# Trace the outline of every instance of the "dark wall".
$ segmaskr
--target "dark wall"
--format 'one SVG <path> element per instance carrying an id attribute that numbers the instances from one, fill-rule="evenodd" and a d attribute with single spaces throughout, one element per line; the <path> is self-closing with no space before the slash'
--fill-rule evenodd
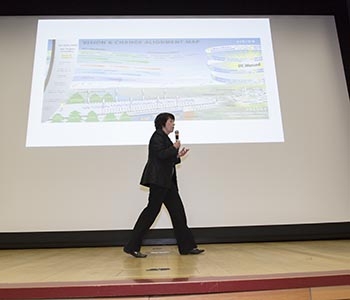
<path id="1" fill-rule="evenodd" d="M 256 226 L 222 227 L 210 228 L 192 228 L 197 243 L 201 244 L 218 243 L 266 242 L 287 241 L 323 240 L 344 239 L 350 239 L 350 222 L 343 223 L 306 224 L 290 225 Z M 85 231 L 63 232 L 50 232 L 0 233 L 0 249 L 50 248 L 71 247 L 87 247 L 120 246 L 125 245 L 132 231 L 128 230 L 111 230 L 109 231 Z M 151 229 L 147 234 L 143 242 L 144 245 L 154 245 L 177 244 L 172 229 Z"/>
<path id="2" fill-rule="evenodd" d="M 102 0 L 93 2 L 80 0 L 66 0 L 46 2 L 35 0 L 27 0 L 20 4 L 14 1 L 7 1 L 2 4 L 0 14 L 3 15 L 152 15 L 199 14 L 207 14 L 211 15 L 218 14 L 236 14 L 240 15 L 245 14 L 305 14 L 318 15 L 339 13 L 344 10 L 349 0 L 297 0 L 291 1 L 269 0 L 257 0 L 235 1 L 220 0 L 212 1 L 204 0 L 200 1 L 186 0 L 169 1 L 159 0 L 149 0 L 145 1 L 135 0 L 134 1 Z"/>

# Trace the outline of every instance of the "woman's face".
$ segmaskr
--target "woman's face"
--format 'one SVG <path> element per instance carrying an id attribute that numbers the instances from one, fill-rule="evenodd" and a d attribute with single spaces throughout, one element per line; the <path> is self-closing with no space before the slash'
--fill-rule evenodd
<path id="1" fill-rule="evenodd" d="M 169 118 L 168 119 L 162 129 L 163 129 L 163 130 L 167 135 L 172 132 L 173 132 L 175 125 L 175 121 L 173 119 Z"/>

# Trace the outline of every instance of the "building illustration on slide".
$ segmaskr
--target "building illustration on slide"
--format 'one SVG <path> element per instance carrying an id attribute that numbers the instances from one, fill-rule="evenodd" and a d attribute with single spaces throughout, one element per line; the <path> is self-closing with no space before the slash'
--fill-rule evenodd
<path id="1" fill-rule="evenodd" d="M 248 119 L 269 119 L 269 114 L 265 78 L 263 53 L 260 38 L 225 38 L 169 39 L 85 39 L 71 40 L 49 39 L 47 45 L 47 64 L 43 98 L 41 122 L 53 123 L 68 122 L 109 122 L 153 120 L 155 115 L 162 111 L 172 111 L 178 120 L 225 120 Z"/>

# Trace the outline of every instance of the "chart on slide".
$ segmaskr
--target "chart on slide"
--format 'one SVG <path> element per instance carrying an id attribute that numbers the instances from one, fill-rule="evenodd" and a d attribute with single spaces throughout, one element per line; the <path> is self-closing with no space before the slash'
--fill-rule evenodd
<path id="1" fill-rule="evenodd" d="M 269 117 L 268 105 L 265 81 L 264 62 L 260 38 L 199 38 L 185 39 L 163 38 L 161 39 L 89 39 L 67 40 L 51 39 L 47 41 L 47 59 L 41 122 L 57 123 L 74 122 L 108 122 L 152 120 L 156 114 L 162 111 L 172 111 L 179 120 L 224 120 L 247 119 L 265 119 Z"/>

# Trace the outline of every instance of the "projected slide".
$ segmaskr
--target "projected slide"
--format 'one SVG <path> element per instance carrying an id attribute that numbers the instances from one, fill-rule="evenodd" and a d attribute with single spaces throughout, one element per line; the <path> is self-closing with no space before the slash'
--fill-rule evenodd
<path id="1" fill-rule="evenodd" d="M 146 144 L 153 127 L 154 117 L 161 112 L 167 111 L 175 114 L 177 127 L 181 127 L 186 143 L 283 142 L 283 134 L 269 25 L 268 19 L 126 19 L 112 20 L 39 20 L 34 68 L 30 111 L 28 125 L 27 146 L 62 146 Z M 214 133 L 211 137 L 198 135 L 199 129 Z"/>

